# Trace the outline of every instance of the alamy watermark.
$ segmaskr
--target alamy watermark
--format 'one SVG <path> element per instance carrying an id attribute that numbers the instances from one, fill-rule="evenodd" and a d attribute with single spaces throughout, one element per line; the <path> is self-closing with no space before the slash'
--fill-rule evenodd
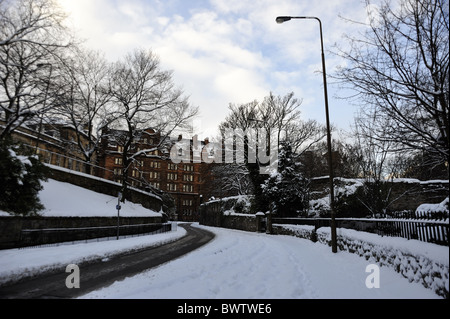
<path id="1" fill-rule="evenodd" d="M 251 163 L 259 163 L 260 174 L 269 174 L 278 169 L 278 152 L 279 140 L 277 136 L 272 136 L 262 129 L 248 129 L 246 130 L 229 128 L 225 130 L 219 141 L 204 143 L 198 140 L 196 135 L 190 140 L 182 139 L 177 142 L 171 147 L 170 158 L 174 164 L 185 163 L 234 163 L 238 164 Z"/>
<path id="2" fill-rule="evenodd" d="M 380 269 L 378 265 L 374 264 L 370 264 L 366 266 L 366 270 L 365 271 L 366 273 L 370 273 L 366 278 L 365 283 L 366 287 L 370 289 L 375 288 L 380 288 Z"/>
<path id="3" fill-rule="evenodd" d="M 75 288 L 80 288 L 80 270 L 77 264 L 70 264 L 66 266 L 66 270 L 64 271 L 71 274 L 67 276 L 67 277 L 65 281 L 66 287 L 70 289 Z"/>

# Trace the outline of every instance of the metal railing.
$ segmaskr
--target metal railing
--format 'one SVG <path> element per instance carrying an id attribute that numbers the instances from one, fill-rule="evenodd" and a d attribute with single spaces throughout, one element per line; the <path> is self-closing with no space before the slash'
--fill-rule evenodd
<path id="1" fill-rule="evenodd" d="M 119 237 L 117 237 L 117 226 L 104 226 L 94 227 L 72 228 L 56 228 L 34 229 L 22 229 L 21 236 L 18 246 L 21 248 L 43 246 L 56 246 L 66 244 L 84 243 L 97 241 L 97 242 L 109 240 L 121 239 L 125 238 L 155 234 L 176 230 L 176 227 L 173 227 L 173 223 L 150 223 L 152 224 L 119 225 L 120 233 Z"/>
<path id="2" fill-rule="evenodd" d="M 117 180 L 122 178 L 122 174 L 117 174 L 112 170 L 78 158 L 60 153 L 41 148 L 27 144 L 21 144 L 25 147 L 36 153 L 42 163 L 56 166 L 76 172 L 90 175 L 93 177 L 101 178 L 109 180 L 113 182 L 117 182 Z M 140 188 L 138 187 L 153 188 L 143 179 L 136 178 L 132 176 L 126 176 L 129 182 L 131 187 Z"/>
<path id="3" fill-rule="evenodd" d="M 401 211 L 396 211 L 383 214 L 378 218 L 391 219 L 401 219 L 405 220 L 406 219 L 427 220 L 444 221 L 449 218 L 449 211 L 431 211 L 411 210 L 405 210 Z"/>

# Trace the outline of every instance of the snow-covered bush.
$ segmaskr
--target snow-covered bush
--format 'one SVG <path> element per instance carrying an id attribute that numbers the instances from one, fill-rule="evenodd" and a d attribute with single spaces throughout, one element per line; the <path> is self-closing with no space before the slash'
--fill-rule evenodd
<path id="1" fill-rule="evenodd" d="M 38 194 L 42 187 L 40 181 L 45 179 L 45 173 L 46 169 L 36 156 L 31 156 L 17 155 L 18 148 L 5 141 L 0 141 L 0 209 L 15 215 L 36 215 L 39 210 L 44 209 L 39 199 Z"/>
<path id="2" fill-rule="evenodd" d="M 335 178 L 334 192 L 335 194 L 335 211 L 338 217 L 365 217 L 367 209 L 363 205 L 356 195 L 357 191 L 363 186 L 363 180 L 357 179 Z M 310 217 L 330 217 L 329 188 L 326 188 L 323 193 L 325 193 L 325 196 L 309 201 L 309 213 Z"/>
<path id="3" fill-rule="evenodd" d="M 390 267 L 401 274 L 411 282 L 416 282 L 420 283 L 427 288 L 431 289 L 437 294 L 449 299 L 449 260 L 448 247 L 414 240 L 409 240 L 402 238 L 382 237 L 378 235 L 348 229 L 338 228 L 337 235 L 338 246 L 341 251 L 347 251 L 355 253 L 380 266 Z M 331 236 L 329 227 L 322 227 L 317 230 L 317 241 L 323 243 L 330 244 Z"/>
<path id="4" fill-rule="evenodd" d="M 205 203 L 201 206 L 207 206 L 210 204 L 217 203 L 221 204 L 219 209 L 224 215 L 237 214 L 251 214 L 251 203 L 252 197 L 245 195 L 239 195 L 237 196 L 233 196 L 220 199 L 215 199 Z"/>
<path id="5" fill-rule="evenodd" d="M 308 239 L 312 241 L 316 241 L 317 239 L 316 233 L 315 230 L 315 226 L 307 225 L 298 225 L 284 224 L 286 225 L 278 224 L 273 224 L 272 226 L 273 232 L 274 234 L 285 235 L 290 235 L 305 239 Z"/>
<path id="6" fill-rule="evenodd" d="M 415 212 L 418 217 L 422 216 L 423 215 L 429 215 L 446 216 L 448 219 L 449 213 L 449 198 L 448 196 L 445 200 L 440 203 L 436 204 L 422 204 L 417 208 Z"/>

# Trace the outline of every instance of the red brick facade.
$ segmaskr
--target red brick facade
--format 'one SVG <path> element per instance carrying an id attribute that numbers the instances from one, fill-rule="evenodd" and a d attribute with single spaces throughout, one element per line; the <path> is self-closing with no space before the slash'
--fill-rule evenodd
<path id="1" fill-rule="evenodd" d="M 135 141 L 131 149 L 130 155 L 143 150 L 152 150 L 136 156 L 128 171 L 128 181 L 131 186 L 142 189 L 154 189 L 166 192 L 172 196 L 175 202 L 176 218 L 183 221 L 197 221 L 199 214 L 199 207 L 203 200 L 202 187 L 205 180 L 210 180 L 205 178 L 204 173 L 209 174 L 209 170 L 202 169 L 205 163 L 195 163 L 191 160 L 178 163 L 171 160 L 170 155 L 170 146 L 181 141 L 181 136 L 175 141 L 165 144 L 165 152 L 161 152 L 161 145 L 158 150 L 156 148 L 159 143 L 159 137 L 150 128 L 143 137 Z M 102 178 L 122 182 L 122 172 L 124 167 L 122 158 L 123 148 L 120 144 L 120 142 L 112 141 L 109 134 L 104 134 L 98 152 L 98 165 L 105 168 Z M 189 159 L 192 159 L 192 140 L 182 140 L 190 145 L 189 150 L 190 154 Z M 113 132 L 116 136 L 121 133 L 117 130 Z M 107 132 L 111 133 L 112 129 Z"/>
<path id="2" fill-rule="evenodd" d="M 172 140 L 157 149 L 160 137 L 149 128 L 141 139 L 135 140 L 131 148 L 130 155 L 143 150 L 153 150 L 138 155 L 131 165 L 128 171 L 128 181 L 131 187 L 148 190 L 167 192 L 174 199 L 175 209 L 175 214 L 172 218 L 184 221 L 198 221 L 200 204 L 211 196 L 211 187 L 213 180 L 209 164 L 201 163 L 197 156 L 194 162 L 193 149 L 194 140 L 182 139 L 181 135 L 177 140 Z M 108 130 L 102 137 L 97 152 L 92 158 L 92 164 L 87 172 L 83 157 L 76 144 L 73 129 L 64 125 L 47 125 L 49 128 L 40 133 L 36 128 L 21 127 L 13 132 L 13 139 L 21 142 L 33 148 L 40 157 L 43 162 L 82 172 L 86 172 L 112 181 L 122 182 L 123 162 L 123 148 L 118 138 L 113 141 L 111 131 L 117 136 L 127 132 L 116 130 Z M 188 156 L 179 161 L 172 161 L 170 157 L 170 148 L 178 142 L 185 146 L 178 151 Z M 209 142 L 198 142 L 200 149 Z M 165 149 L 164 153 L 159 149 Z"/>

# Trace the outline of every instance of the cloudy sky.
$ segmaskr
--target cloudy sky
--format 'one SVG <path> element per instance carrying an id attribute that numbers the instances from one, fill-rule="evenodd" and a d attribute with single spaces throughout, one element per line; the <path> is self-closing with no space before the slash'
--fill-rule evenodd
<path id="1" fill-rule="evenodd" d="M 70 17 L 69 23 L 86 42 L 87 47 L 102 51 L 110 61 L 116 61 L 135 48 L 148 48 L 158 54 L 164 69 L 173 70 L 175 83 L 183 87 L 192 104 L 200 107 L 200 117 L 195 121 L 196 133 L 202 138 L 215 135 L 217 125 L 227 116 L 229 103 L 244 103 L 260 99 L 272 92 L 276 95 L 284 95 L 293 91 L 296 97 L 303 100 L 301 110 L 304 119 L 314 119 L 325 124 L 319 26 L 316 20 L 294 20 L 280 25 L 275 23 L 275 18 L 280 15 L 303 16 L 317 16 L 322 20 L 326 55 L 327 72 L 332 73 L 334 68 L 343 62 L 329 52 L 336 42 L 342 44 L 343 34 L 361 31 L 356 26 L 343 20 L 341 16 L 365 22 L 367 12 L 363 0 L 177 0 L 58 0 Z M 330 121 L 340 129 L 348 130 L 357 108 L 336 97 L 345 93 L 338 90 L 336 86 L 329 84 Z"/>

